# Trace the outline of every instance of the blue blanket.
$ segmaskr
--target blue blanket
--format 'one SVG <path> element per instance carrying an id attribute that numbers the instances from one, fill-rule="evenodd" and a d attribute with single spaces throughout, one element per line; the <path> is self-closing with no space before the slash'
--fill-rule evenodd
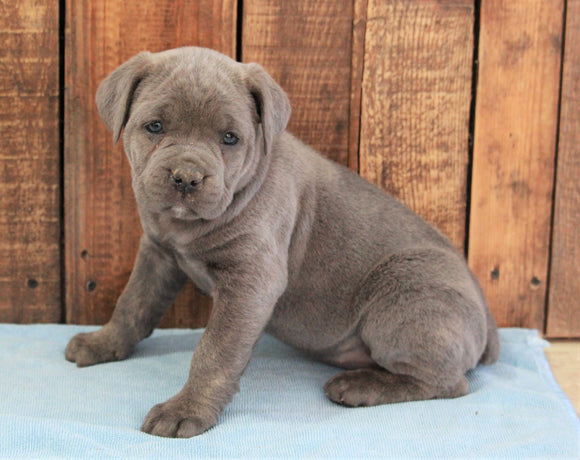
<path id="1" fill-rule="evenodd" d="M 580 423 L 569 401 L 555 383 L 542 350 L 546 344 L 534 330 L 501 329 L 502 353 L 498 364 L 478 368 L 468 374 L 470 390 L 468 395 L 454 400 L 435 400 L 366 408 L 346 408 L 333 404 L 325 398 L 322 386 L 338 369 L 311 360 L 269 336 L 262 337 L 242 379 L 240 391 L 221 416 L 217 425 L 199 437 L 183 440 L 158 438 L 140 432 L 139 427 L 150 407 L 169 398 L 179 391 L 187 378 L 192 352 L 201 335 L 201 330 L 160 330 L 140 344 L 129 360 L 80 369 L 63 359 L 65 346 L 73 334 L 96 329 L 92 327 L 53 325 L 0 325 L 0 458 L 121 458 L 282 457 L 291 458 L 482 457 L 561 457 L 580 458 Z"/>

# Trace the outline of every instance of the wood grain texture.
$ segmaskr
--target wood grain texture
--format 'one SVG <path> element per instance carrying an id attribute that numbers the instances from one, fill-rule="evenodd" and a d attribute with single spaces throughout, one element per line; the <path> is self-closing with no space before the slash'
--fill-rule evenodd
<path id="1" fill-rule="evenodd" d="M 563 6 L 563 0 L 482 1 L 479 54 L 479 68 L 475 120 L 473 173 L 469 244 L 469 263 L 481 282 L 499 326 L 521 326 L 543 329 L 546 292 L 559 92 Z"/>
<path id="2" fill-rule="evenodd" d="M 348 137 L 348 164 L 349 168 L 355 171 L 359 172 L 359 157 L 360 135 L 361 116 L 362 86 L 364 63 L 364 55 L 365 39 L 367 23 L 367 16 L 368 0 L 354 0 L 351 64 L 350 99 L 350 113 Z"/>
<path id="3" fill-rule="evenodd" d="M 547 335 L 553 337 L 580 337 L 580 110 L 580 0 L 568 0 L 566 12 L 566 31 L 561 100 L 559 143 L 557 162 L 555 203 L 552 236 L 552 253 L 549 290 L 549 305 L 547 323 Z"/>
<path id="4" fill-rule="evenodd" d="M 0 41 L 3 45 L 0 51 L 0 102 L 2 142 L 0 149 L 0 322 L 30 323 L 35 322 L 57 322 L 61 319 L 60 244 L 59 98 L 58 4 L 54 2 L 39 2 L 31 0 L 22 0 L 18 2 L 0 2 Z"/>
<path id="5" fill-rule="evenodd" d="M 131 186 L 129 166 L 120 144 L 113 148 L 111 135 L 98 117 L 94 97 L 98 85 L 105 76 L 130 57 L 143 50 L 156 51 L 187 45 L 211 47 L 231 56 L 235 55 L 236 0 L 204 0 L 193 2 L 185 0 L 145 0 L 138 2 L 119 2 L 115 0 L 67 0 L 66 12 L 65 180 L 66 266 L 66 322 L 101 324 L 108 320 L 117 299 L 127 281 L 133 266 L 141 230 Z M 209 299 L 197 296 L 189 285 L 164 320 L 163 325 L 195 327 L 205 325 L 210 307 Z"/>
<path id="6" fill-rule="evenodd" d="M 363 82 L 360 146 L 360 174 L 394 195 L 450 237 L 458 249 L 463 249 L 465 232 L 466 186 L 468 159 L 468 131 L 473 45 L 473 1 L 421 1 L 399 0 L 390 1 L 368 0 Z"/>
<path id="7" fill-rule="evenodd" d="M 281 1 L 275 0 L 254 0 L 244 3 L 243 19 L 242 58 L 244 62 L 258 62 L 264 67 L 289 95 L 293 111 L 289 126 L 291 132 L 326 156 L 343 164 L 348 165 L 348 143 L 350 87 L 353 1 L 320 0 L 315 2 L 308 0 Z"/>

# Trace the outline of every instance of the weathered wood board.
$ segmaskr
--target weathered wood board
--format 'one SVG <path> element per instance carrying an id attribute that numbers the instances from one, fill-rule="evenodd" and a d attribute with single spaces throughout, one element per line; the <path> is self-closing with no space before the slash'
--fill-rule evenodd
<path id="1" fill-rule="evenodd" d="M 243 4 L 242 62 L 258 62 L 267 70 L 289 95 L 293 111 L 288 129 L 299 138 L 328 157 L 345 165 L 349 164 L 348 153 L 350 83 L 353 16 L 353 1 L 322 0 L 314 2 L 309 0 L 282 1 L 272 0 L 254 0 Z"/>
<path id="2" fill-rule="evenodd" d="M 465 236 L 470 96 L 473 48 L 473 30 L 474 10 L 472 1 L 429 1 L 401 0 L 391 1 L 369 0 L 367 5 L 364 65 L 362 88 L 359 171 L 361 175 L 396 196 L 431 223 L 447 234 L 458 248 L 463 249 Z"/>
<path id="3" fill-rule="evenodd" d="M 550 235 L 554 166 L 557 129 L 562 35 L 563 0 L 503 0 L 494 2 L 482 1 L 479 47 L 479 67 L 475 119 L 474 148 L 469 244 L 469 263 L 481 282 L 499 326 L 519 326 L 543 329 L 545 308 Z"/>
<path id="4" fill-rule="evenodd" d="M 0 264 L 0 322 L 58 322 L 62 319 L 61 302 L 61 258 L 59 116 L 59 10 L 57 1 L 41 3 L 31 0 L 24 0 L 17 2 L 3 2 L 0 6 L 0 41 L 3 45 L 0 52 L 0 102 L 2 142 L 0 149 Z"/>

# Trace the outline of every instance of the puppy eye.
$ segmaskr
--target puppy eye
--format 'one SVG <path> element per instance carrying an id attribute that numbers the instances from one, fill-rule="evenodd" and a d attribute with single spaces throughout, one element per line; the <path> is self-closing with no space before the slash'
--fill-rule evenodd
<path id="1" fill-rule="evenodd" d="M 223 137 L 223 141 L 225 145 L 232 146 L 238 143 L 239 139 L 234 133 L 230 132 L 226 132 Z"/>
<path id="2" fill-rule="evenodd" d="M 144 127 L 147 132 L 151 134 L 159 134 L 163 132 L 163 125 L 161 121 L 157 120 L 156 120 L 146 124 Z"/>

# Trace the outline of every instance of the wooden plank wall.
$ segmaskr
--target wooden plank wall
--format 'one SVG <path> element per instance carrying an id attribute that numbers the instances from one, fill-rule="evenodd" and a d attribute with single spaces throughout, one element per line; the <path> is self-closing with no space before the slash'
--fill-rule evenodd
<path id="1" fill-rule="evenodd" d="M 109 0 L 65 0 L 65 60 L 59 63 L 58 34 L 58 6 L 40 6 L 29 0 L 19 0 L 11 6 L 2 3 L 2 33 L 8 46 L 0 53 L 0 61 L 9 71 L 1 74 L 0 101 L 9 129 L 0 158 L 2 177 L 0 184 L 0 261 L 0 322 L 61 321 L 76 323 L 105 323 L 131 271 L 141 231 L 130 184 L 130 171 L 120 143 L 116 147 L 95 111 L 94 95 L 100 81 L 118 65 L 141 50 L 155 51 L 185 45 L 208 46 L 245 62 L 260 62 L 289 94 L 293 107 L 290 130 L 328 157 L 361 172 L 364 177 L 391 192 L 448 235 L 459 249 L 467 252 L 470 265 L 482 283 L 500 325 L 536 327 L 552 336 L 580 336 L 580 275 L 578 263 L 580 201 L 578 136 L 580 121 L 577 111 L 580 74 L 580 0 L 332 0 L 283 2 L 272 0 L 144 0 L 138 3 Z M 164 326 L 200 326 L 206 322 L 212 304 L 189 285 L 165 319 Z M 64 165 L 59 165 L 59 66 L 65 65 L 64 110 Z M 64 226 L 64 247 L 58 246 Z M 473 152 L 469 148 L 469 135 L 473 135 Z M 61 221 L 61 193 L 65 218 Z"/>
<path id="2" fill-rule="evenodd" d="M 65 189 L 66 321 L 73 323 L 103 323 L 108 320 L 117 299 L 128 280 L 142 233 L 132 192 L 129 167 L 120 142 L 113 150 L 112 137 L 98 116 L 94 99 L 98 85 L 105 76 L 130 57 L 143 50 L 158 51 L 179 46 L 192 45 L 211 47 L 231 56 L 235 56 L 236 20 L 237 4 L 235 0 L 205 0 L 198 2 L 183 0 L 145 0 L 138 2 L 119 2 L 115 0 L 68 0 L 66 11 L 66 47 Z M 183 326 L 206 323 L 209 312 L 209 299 L 202 299 L 190 285 L 177 301 L 175 307 L 165 319 L 165 325 Z"/>
<path id="3" fill-rule="evenodd" d="M 476 102 L 469 245 L 469 263 L 482 284 L 498 324 L 502 326 L 524 326 L 543 329 L 544 321 L 550 238 L 551 213 L 558 111 L 563 9 L 563 0 L 482 1 L 479 43 L 479 69 Z"/>
<path id="4" fill-rule="evenodd" d="M 59 140 L 59 13 L 58 2 L 39 3 L 31 0 L 24 0 L 17 2 L 0 2 L 0 104 L 2 141 L 0 155 L 0 322 L 57 322 L 61 321 L 60 238 L 60 175 Z"/>
<path id="5" fill-rule="evenodd" d="M 566 28 L 561 103 L 561 108 L 554 217 L 547 326 L 547 335 L 554 337 L 580 337 L 580 151 L 580 0 L 568 0 L 566 12 Z"/>

